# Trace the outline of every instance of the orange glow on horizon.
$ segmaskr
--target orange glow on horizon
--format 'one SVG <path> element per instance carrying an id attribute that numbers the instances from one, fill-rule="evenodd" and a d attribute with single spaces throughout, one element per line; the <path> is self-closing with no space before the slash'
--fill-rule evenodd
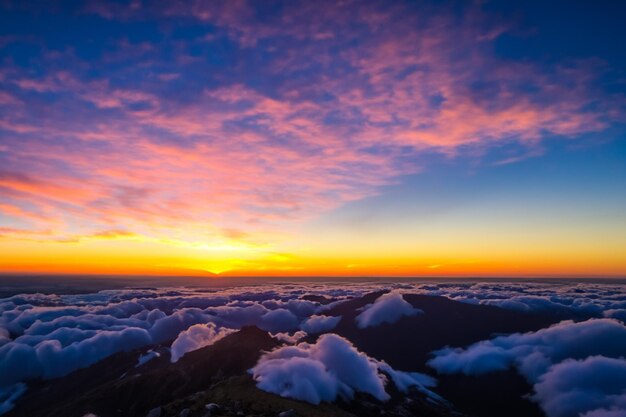
<path id="1" fill-rule="evenodd" d="M 0 241 L 0 269 L 1 273 L 38 274 L 120 275 L 202 276 L 208 277 L 253 276 L 364 277 L 368 276 L 429 277 L 499 277 L 625 277 L 626 261 L 616 253 L 610 260 L 604 253 L 601 265 L 597 254 L 584 254 L 574 259 L 567 254 L 559 257 L 531 255 L 513 256 L 509 253 L 493 250 L 482 256 L 466 251 L 466 256 L 460 254 L 457 258 L 435 254 L 411 255 L 398 249 L 398 256 L 382 255 L 349 255 L 334 251 L 322 252 L 302 249 L 300 254 L 263 250 L 238 249 L 233 251 L 220 247 L 214 250 L 200 245 L 191 248 L 147 241 L 102 239 L 85 242 L 56 242 Z"/>

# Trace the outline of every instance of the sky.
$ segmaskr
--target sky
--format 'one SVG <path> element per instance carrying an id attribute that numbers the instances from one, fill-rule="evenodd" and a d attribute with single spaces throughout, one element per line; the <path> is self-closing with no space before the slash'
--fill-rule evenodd
<path id="1" fill-rule="evenodd" d="M 625 5 L 606 0 L 541 2 L 265 1 L 0 2 L 0 273 L 34 273 L 190 275 L 419 276 L 626 276 L 626 94 Z"/>

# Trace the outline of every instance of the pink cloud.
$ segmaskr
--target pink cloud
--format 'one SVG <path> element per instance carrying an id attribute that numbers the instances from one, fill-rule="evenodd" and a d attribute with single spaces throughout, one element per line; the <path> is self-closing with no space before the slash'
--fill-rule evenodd
<path id="1" fill-rule="evenodd" d="M 256 48 L 261 40 L 272 40 L 285 51 L 263 70 L 284 80 L 270 94 L 240 82 L 224 82 L 220 88 L 206 87 L 190 100 L 179 103 L 160 91 L 164 83 L 183 80 L 196 59 L 189 61 L 182 51 L 176 55 L 178 70 L 136 81 L 137 85 L 121 85 L 106 77 L 85 80 L 80 71 L 55 70 L 38 79 L 9 72 L 0 80 L 18 90 L 0 95 L 0 105 L 12 106 L 0 119 L 8 149 L 3 156 L 12 168 L 0 177 L 0 195 L 12 198 L 1 207 L 4 214 L 17 220 L 33 220 L 33 214 L 21 208 L 27 205 L 64 220 L 67 228 L 81 228 L 86 235 L 129 225 L 135 233 L 158 234 L 163 228 L 206 229 L 208 233 L 233 237 L 229 232 L 247 224 L 262 229 L 280 229 L 282 224 L 303 221 L 351 201 L 375 194 L 381 186 L 395 182 L 399 176 L 419 172 L 422 167 L 399 160 L 427 149 L 458 156 L 463 147 L 485 148 L 499 142 L 519 142 L 533 148 L 548 134 L 570 137 L 606 128 L 611 109 L 587 110 L 600 96 L 587 69 L 558 68 L 548 73 L 534 65 L 506 62 L 494 56 L 490 43 L 504 30 L 502 25 L 490 28 L 478 11 L 462 23 L 440 14 L 429 18 L 405 12 L 399 5 L 382 9 L 371 4 L 330 7 L 287 5 L 283 14 L 259 22 L 247 2 L 195 3 L 184 9 L 171 4 L 161 8 L 151 5 L 111 9 L 95 2 L 84 11 L 112 19 L 131 20 L 138 16 L 184 16 L 220 26 L 245 49 Z M 152 64 L 157 47 L 145 42 L 134 46 L 125 40 L 102 58 L 108 63 L 129 60 L 136 52 L 143 63 Z M 33 98 L 23 106 L 11 105 L 27 94 L 58 94 L 54 107 Z M 490 90 L 486 97 L 471 89 L 472 82 L 484 80 Z M 290 76 L 313 65 L 320 70 L 309 79 Z M 528 94 L 518 85 L 532 84 L 536 91 Z M 314 98 L 326 95 L 332 98 L 323 101 Z"/>

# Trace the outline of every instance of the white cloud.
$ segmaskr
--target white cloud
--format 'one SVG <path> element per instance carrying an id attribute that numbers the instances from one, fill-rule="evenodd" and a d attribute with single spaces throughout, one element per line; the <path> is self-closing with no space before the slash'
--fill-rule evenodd
<path id="1" fill-rule="evenodd" d="M 149 332 L 152 338 L 152 343 L 161 343 L 173 339 L 182 331 L 195 324 L 204 323 L 208 321 L 210 316 L 203 310 L 195 308 L 183 308 L 167 316 L 157 319 L 151 327 L 150 326 Z"/>
<path id="2" fill-rule="evenodd" d="M 378 285 L 348 284 L 341 288 L 323 283 L 308 283 L 300 285 L 268 285 L 224 288 L 218 292 L 211 289 L 181 288 L 107 290 L 84 294 L 21 294 L 0 300 L 0 387 L 31 379 L 57 377 L 90 365 L 116 352 L 168 342 L 177 338 L 179 334 L 192 326 L 213 323 L 220 328 L 238 329 L 247 325 L 255 325 L 272 332 L 292 332 L 298 330 L 299 323 L 326 307 L 316 302 L 301 299 L 303 294 L 322 296 L 330 300 L 339 301 L 370 291 Z"/>
<path id="3" fill-rule="evenodd" d="M 549 417 L 626 417 L 626 360 L 610 358 L 599 356 L 594 356 L 581 360 L 567 360 L 550 368 L 548 372 L 541 376 L 534 388 L 535 392 L 533 399 L 539 403 Z"/>
<path id="4" fill-rule="evenodd" d="M 347 340 L 335 334 L 326 334 L 321 336 L 315 344 L 301 343 L 296 346 L 281 347 L 262 356 L 251 372 L 260 389 L 283 396 L 318 404 L 323 401 L 332 401 L 339 397 L 352 399 L 355 391 L 367 393 L 382 401 L 390 399 L 385 390 L 386 377 L 381 371 L 392 373 L 392 379 L 399 382 L 398 389 L 405 390 L 412 386 L 422 387 L 422 383 L 433 383 L 428 377 L 415 373 L 411 374 L 395 371 L 386 364 L 375 360 L 360 352 Z"/>
<path id="5" fill-rule="evenodd" d="M 302 324 L 301 322 L 300 328 L 310 334 L 316 334 L 326 332 L 330 330 L 334 329 L 341 320 L 341 316 L 334 316 L 314 315 L 305 320 Z"/>
<path id="6" fill-rule="evenodd" d="M 500 336 L 490 340 L 476 343 L 464 349 L 445 348 L 434 352 L 435 357 L 428 364 L 441 373 L 460 373 L 475 375 L 504 370 L 514 366 L 534 387 L 535 394 L 530 398 L 539 403 L 549 417 L 579 417 L 586 413 L 584 417 L 612 417 L 618 411 L 626 414 L 626 361 L 623 357 L 626 353 L 626 326 L 614 319 L 591 319 L 583 322 L 564 321 L 548 328 L 533 332 Z"/>
<path id="7" fill-rule="evenodd" d="M 203 347 L 211 345 L 227 335 L 235 331 L 234 329 L 223 328 L 219 328 L 213 323 L 209 323 L 205 324 L 197 324 L 190 327 L 186 330 L 181 332 L 171 346 L 171 362 L 177 362 L 185 353 L 199 349 Z"/>
<path id="8" fill-rule="evenodd" d="M 262 302 L 261 304 L 266 307 L 272 310 L 282 309 L 286 309 L 293 313 L 296 317 L 307 317 L 313 314 L 320 309 L 320 304 L 309 301 L 297 299 L 292 299 L 287 301 L 281 300 L 267 300 Z"/>
<path id="9" fill-rule="evenodd" d="M 514 366 L 531 382 L 535 382 L 539 376 L 545 373 L 553 364 L 569 358 L 581 359 L 594 355 L 602 355 L 610 357 L 621 357 L 626 351 L 626 326 L 616 320 L 608 319 L 593 319 L 581 322 L 564 321 L 548 328 L 533 332 L 500 336 L 488 341 L 477 342 L 465 349 L 445 348 L 434 352 L 435 358 L 428 363 L 440 373 L 464 373 L 470 375 L 477 375 L 505 369 Z"/>
<path id="10" fill-rule="evenodd" d="M 258 327 L 269 332 L 282 332 L 294 330 L 298 328 L 299 320 L 291 311 L 283 308 L 277 308 L 277 309 L 269 311 L 262 316 Z"/>
<path id="11" fill-rule="evenodd" d="M 623 285 L 619 283 L 613 284 L 589 282 L 570 282 L 564 281 L 556 283 L 536 282 L 530 282 L 521 282 L 433 283 L 416 285 L 413 291 L 429 295 L 443 296 L 461 302 L 490 305 L 525 312 L 557 313 L 572 317 L 600 317 L 608 310 L 615 310 L 626 309 L 626 295 L 623 290 Z M 606 317 L 616 317 L 604 314 Z"/>
<path id="12" fill-rule="evenodd" d="M 134 289 L 109 290 L 85 294 L 22 294 L 0 300 L 0 387 L 4 389 L 19 382 L 63 375 L 96 362 L 119 351 L 169 342 L 194 325 L 202 326 L 212 322 L 219 328 L 237 329 L 247 325 L 255 325 L 275 333 L 286 332 L 284 338 L 295 344 L 300 334 L 294 332 L 300 328 L 313 332 L 327 332 L 339 317 L 318 316 L 351 298 L 384 288 L 392 288 L 392 293 L 382 297 L 360 314 L 358 320 L 367 325 L 398 320 L 402 315 L 417 313 L 399 294 L 406 292 L 439 295 L 463 302 L 494 305 L 526 311 L 560 312 L 580 318 L 586 315 L 624 319 L 623 313 L 626 309 L 626 296 L 621 285 L 586 283 L 579 284 L 511 283 L 396 283 L 356 282 L 335 283 L 310 282 L 285 285 L 266 284 L 247 287 L 230 287 L 219 290 L 190 288 Z M 561 356 L 546 347 L 530 349 L 537 359 L 535 368 L 521 363 L 508 347 L 486 345 L 478 349 L 468 350 L 461 360 L 452 360 L 457 368 L 472 372 L 476 370 L 515 366 L 523 372 L 537 376 Z M 614 323 L 596 331 L 596 345 L 614 346 Z M 400 386 L 407 373 L 393 375 L 378 365 L 378 373 L 384 372 Z M 573 356 L 582 360 L 587 353 L 615 356 L 615 352 L 588 350 Z M 546 339 L 545 346 L 551 345 L 553 341 Z M 315 299 L 329 303 L 320 305 Z M 561 336 L 553 336 L 559 340 L 566 340 Z M 305 301 L 304 296 L 314 296 Z"/>
<path id="13" fill-rule="evenodd" d="M 376 299 L 375 303 L 366 306 L 360 314 L 356 318 L 357 324 L 359 328 L 363 328 L 375 326 L 385 323 L 394 323 L 404 316 L 411 316 L 423 313 L 423 311 L 414 307 L 409 303 L 404 300 L 401 294 L 395 292 L 391 292 L 383 295 Z"/>
<path id="14" fill-rule="evenodd" d="M 57 377 L 90 365 L 116 352 L 154 344 L 160 344 L 175 339 L 182 332 L 194 325 L 212 322 L 218 326 L 238 329 L 247 325 L 255 325 L 272 332 L 297 330 L 299 323 L 320 308 L 319 303 L 298 299 L 304 292 L 324 294 L 333 290 L 324 285 L 306 285 L 290 288 L 269 285 L 263 286 L 226 288 L 218 293 L 210 289 L 204 290 L 180 288 L 107 290 L 95 293 L 66 295 L 22 294 L 0 300 L 0 387 L 29 379 Z M 361 294 L 366 289 L 354 285 L 354 289 L 342 290 L 338 298 Z"/>
<path id="15" fill-rule="evenodd" d="M 259 325 L 262 316 L 271 311 L 262 305 L 255 303 L 244 306 L 237 306 L 231 305 L 212 308 L 208 309 L 208 313 L 214 316 L 211 320 L 221 327 L 238 328 L 251 325 Z"/>

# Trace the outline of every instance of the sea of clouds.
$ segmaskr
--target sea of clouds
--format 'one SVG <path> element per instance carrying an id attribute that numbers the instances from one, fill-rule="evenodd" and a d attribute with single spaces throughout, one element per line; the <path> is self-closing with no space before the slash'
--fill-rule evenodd
<path id="1" fill-rule="evenodd" d="M 329 331 L 342 319 L 322 314 L 341 301 L 381 289 L 381 285 L 353 285 L 331 286 L 323 284 L 289 285 L 284 284 L 215 289 L 181 288 L 105 290 L 89 294 L 20 294 L 0 300 L 0 410 L 4 412 L 10 409 L 15 401 L 26 389 L 24 382 L 40 378 L 49 379 L 63 376 L 75 370 L 87 367 L 115 353 L 153 345 L 167 344 L 170 348 L 172 362 L 176 362 L 186 353 L 211 344 L 244 326 L 254 325 L 275 335 L 279 339 L 292 344 L 309 333 L 313 334 Z M 328 297 L 332 302 L 323 304 L 301 298 L 306 294 Z M 157 352 L 151 352 L 137 359 L 140 366 L 157 356 Z M 371 315 L 378 321 L 384 312 Z"/>
<path id="2" fill-rule="evenodd" d="M 425 313 L 403 299 L 402 293 L 417 293 L 442 296 L 466 303 L 494 305 L 515 310 L 558 313 L 572 319 L 535 333 L 502 336 L 470 346 L 445 348 L 435 352 L 430 364 L 437 372 L 478 374 L 515 367 L 534 387 L 532 399 L 538 402 L 550 417 L 614 417 L 625 412 L 624 359 L 626 355 L 626 329 L 623 324 L 626 310 L 626 296 L 623 285 L 592 283 L 457 282 L 375 281 L 357 282 L 267 283 L 253 286 L 216 288 L 167 288 L 106 290 L 88 294 L 20 294 L 0 300 L 0 413 L 7 412 L 26 390 L 29 380 L 54 378 L 91 365 L 117 352 L 157 345 L 169 347 L 171 361 L 176 362 L 188 352 L 211 344 L 244 326 L 255 325 L 288 344 L 266 354 L 251 371 L 260 389 L 313 403 L 351 397 L 355 391 L 365 392 L 383 401 L 388 397 L 384 387 L 391 379 L 401 392 L 413 386 L 437 398 L 428 389 L 435 381 L 426 375 L 396 371 L 385 363 L 358 351 L 349 340 L 331 333 L 343 318 L 327 314 L 333 307 L 349 299 L 383 289 L 391 291 L 359 310 L 355 324 L 360 328 L 389 325 L 406 316 L 417 316 Z M 573 369 L 600 382 L 590 387 L 585 378 L 566 378 Z M 156 351 L 149 351 L 137 359 L 139 367 L 160 354 Z M 324 334 L 314 344 L 298 343 L 306 334 Z M 578 401 L 565 401 L 568 395 L 576 396 Z M 321 295 L 325 303 L 314 301 Z"/>
<path id="3" fill-rule="evenodd" d="M 607 317 L 626 320 L 626 287 L 623 283 L 615 284 L 607 283 L 585 282 L 552 281 L 546 282 L 486 282 L 477 283 L 461 282 L 422 284 L 414 285 L 419 293 L 443 296 L 457 301 L 474 304 L 492 305 L 513 310 L 528 312 L 540 312 L 559 313 L 565 315 L 574 315 L 579 318 L 596 317 Z"/>

